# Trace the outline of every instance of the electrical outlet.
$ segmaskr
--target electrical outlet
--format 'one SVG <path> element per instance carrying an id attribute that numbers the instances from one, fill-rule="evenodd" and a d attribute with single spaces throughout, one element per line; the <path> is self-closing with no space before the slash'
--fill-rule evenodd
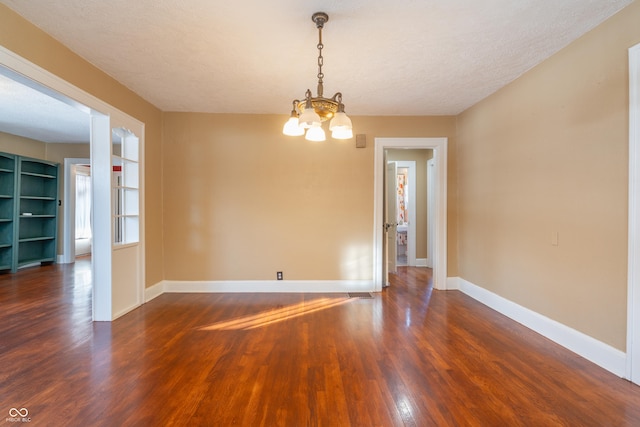
<path id="1" fill-rule="evenodd" d="M 279 272 L 281 271 L 277 272 L 277 280 L 283 280 L 283 272 Z"/>

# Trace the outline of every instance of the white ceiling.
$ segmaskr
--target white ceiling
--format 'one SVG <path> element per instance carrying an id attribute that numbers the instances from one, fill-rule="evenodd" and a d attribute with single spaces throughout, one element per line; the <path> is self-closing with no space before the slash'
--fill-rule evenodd
<path id="1" fill-rule="evenodd" d="M 12 79 L 0 73 L 0 131 L 49 143 L 88 143 L 90 129 L 89 116 L 85 113 L 48 95 Z"/>
<path id="2" fill-rule="evenodd" d="M 9 7 L 162 110 L 229 113 L 289 113 L 293 98 L 302 98 L 307 87 L 315 94 L 317 81 L 317 31 L 310 17 L 316 11 L 328 12 L 329 19 L 323 32 L 324 79 L 325 97 L 342 91 L 347 113 L 353 115 L 451 115 L 458 114 L 513 80 L 629 4 L 632 0 L 415 0 L 393 1 L 386 0 L 280 0 L 264 1 L 246 0 L 226 1 L 204 0 L 0 0 Z"/>

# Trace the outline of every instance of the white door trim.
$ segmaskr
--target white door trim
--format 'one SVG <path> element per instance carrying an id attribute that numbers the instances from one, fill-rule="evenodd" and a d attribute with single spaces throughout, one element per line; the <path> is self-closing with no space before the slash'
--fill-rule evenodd
<path id="1" fill-rule="evenodd" d="M 375 291 L 381 291 L 383 284 L 383 241 L 384 237 L 383 226 L 383 202 L 384 184 L 383 180 L 384 156 L 384 149 L 412 149 L 421 148 L 433 150 L 436 172 L 436 208 L 434 212 L 434 226 L 435 230 L 434 243 L 434 270 L 433 281 L 435 289 L 446 289 L 447 267 L 447 149 L 448 138 L 375 138 L 374 143 L 374 207 L 373 238 L 374 242 L 373 253 L 373 274 Z"/>
<path id="2" fill-rule="evenodd" d="M 91 118 L 91 160 L 92 216 L 93 223 L 92 232 L 93 243 L 92 250 L 93 316 L 93 321 L 110 321 L 114 319 L 113 312 L 113 297 L 112 262 L 113 258 L 111 240 L 111 160 L 111 129 L 109 116 L 94 114 Z"/>
<path id="3" fill-rule="evenodd" d="M 628 265 L 627 338 L 627 378 L 640 386 L 640 43 L 629 49 L 629 184 Z"/>
<path id="4" fill-rule="evenodd" d="M 433 224 L 434 216 L 435 196 L 434 198 L 436 180 L 435 169 L 435 162 L 433 158 L 428 160 L 427 165 L 427 234 L 427 253 L 426 266 L 432 268 L 433 268 L 433 237 L 435 228 Z"/>
<path id="5" fill-rule="evenodd" d="M 62 236 L 62 252 L 59 263 L 73 263 L 75 260 L 75 179 L 75 175 L 72 170 L 72 166 L 80 164 L 90 164 L 90 159 L 84 158 L 64 158 L 64 185 L 63 216 L 64 232 Z"/>

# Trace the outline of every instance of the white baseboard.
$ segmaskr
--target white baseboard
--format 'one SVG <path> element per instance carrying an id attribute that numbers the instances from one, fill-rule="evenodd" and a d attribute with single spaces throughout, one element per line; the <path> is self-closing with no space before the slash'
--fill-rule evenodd
<path id="1" fill-rule="evenodd" d="M 255 281 L 176 281 L 166 280 L 145 290 L 145 297 L 147 301 L 163 293 L 266 293 L 270 292 L 275 293 L 317 293 L 374 292 L 374 287 L 373 281 L 367 280 L 345 281 L 340 280 L 334 281 L 313 280 L 305 281 L 277 280 Z"/>
<path id="2" fill-rule="evenodd" d="M 576 330 L 506 299 L 459 277 L 452 277 L 447 279 L 448 289 L 458 289 L 478 301 L 538 333 L 603 368 L 620 377 L 624 377 L 626 372 L 626 354 L 619 350 Z"/>
<path id="3" fill-rule="evenodd" d="M 112 319 L 112 321 L 117 319 L 141 306 L 139 304 L 135 304 L 135 305 L 125 308 L 113 314 L 111 321 Z"/>
<path id="4" fill-rule="evenodd" d="M 449 290 L 460 290 L 460 278 L 458 277 L 447 277 L 446 282 L 446 289 Z"/>
<path id="5" fill-rule="evenodd" d="M 161 281 L 150 287 L 145 288 L 144 295 L 144 302 L 148 302 L 164 293 L 164 290 L 165 286 L 164 281 Z"/>
<path id="6" fill-rule="evenodd" d="M 417 258 L 416 261 L 416 267 L 430 267 L 429 259 L 427 258 Z"/>

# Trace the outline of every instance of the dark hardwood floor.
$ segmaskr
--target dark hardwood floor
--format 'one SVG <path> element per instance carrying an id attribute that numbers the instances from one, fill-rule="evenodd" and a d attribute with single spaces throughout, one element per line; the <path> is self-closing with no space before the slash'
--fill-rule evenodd
<path id="1" fill-rule="evenodd" d="M 15 411 L 26 409 L 32 426 L 279 426 L 640 426 L 640 388 L 607 372 L 456 291 L 433 291 L 429 269 L 401 268 L 389 288 L 371 298 L 350 298 L 343 294 L 165 294 L 112 323 L 91 323 L 89 261 L 81 259 L 75 266 L 59 265 L 28 269 L 13 275 L 0 275 L 0 422 L 15 426 Z"/>

